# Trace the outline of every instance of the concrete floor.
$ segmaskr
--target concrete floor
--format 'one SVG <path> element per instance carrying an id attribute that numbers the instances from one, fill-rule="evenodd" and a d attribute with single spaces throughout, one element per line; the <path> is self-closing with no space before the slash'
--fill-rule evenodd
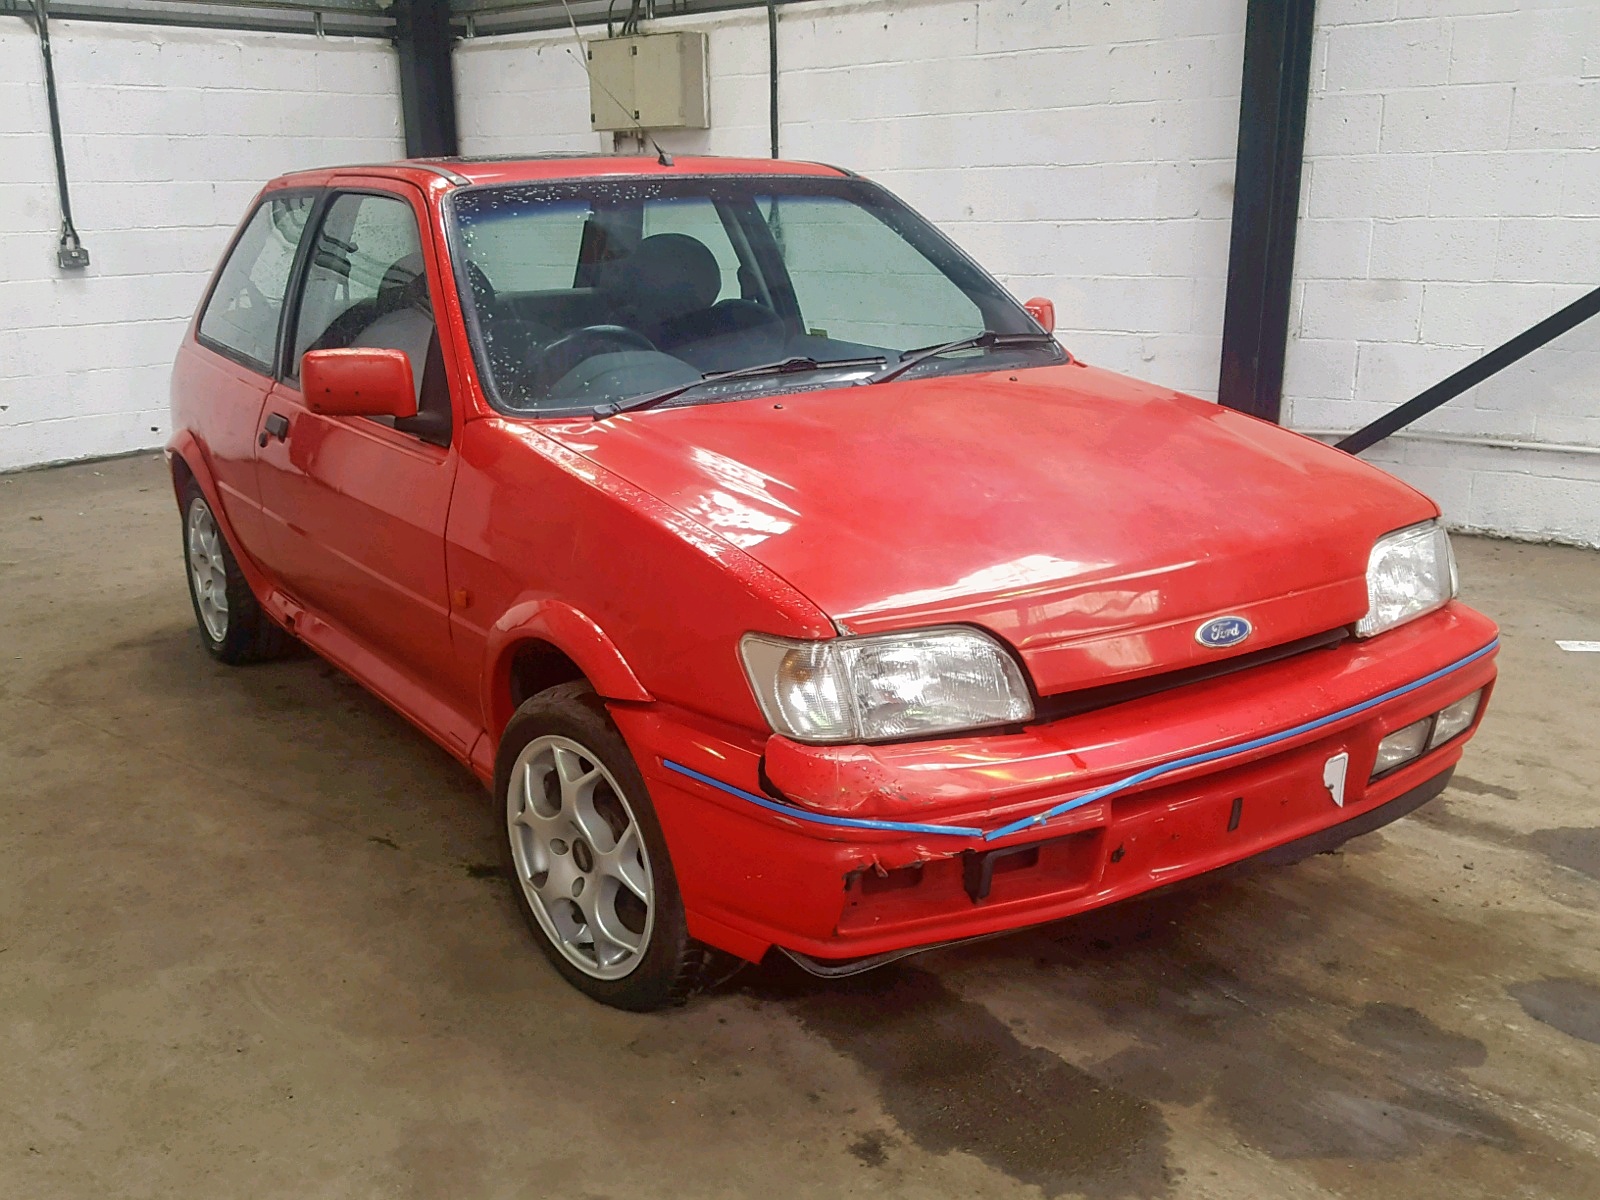
<path id="1" fill-rule="evenodd" d="M 1417 815 L 1330 856 L 894 967 L 847 984 L 809 986 L 777 972 L 752 972 L 677 1013 L 642 1018 L 600 1008 L 567 989 L 535 951 L 493 869 L 497 822 L 468 774 L 355 685 L 311 656 L 242 671 L 215 665 L 199 648 L 182 579 L 176 510 L 158 459 L 141 458 L 0 478 L 0 1197 L 737 1197 L 758 1196 L 1585 1197 L 1600 1195 L 1600 759 L 1600 655 L 1559 652 L 1554 637 L 1600 639 L 1600 554 L 1459 539 L 1466 597 L 1500 620 L 1505 633 L 1498 701 L 1448 794 Z"/>

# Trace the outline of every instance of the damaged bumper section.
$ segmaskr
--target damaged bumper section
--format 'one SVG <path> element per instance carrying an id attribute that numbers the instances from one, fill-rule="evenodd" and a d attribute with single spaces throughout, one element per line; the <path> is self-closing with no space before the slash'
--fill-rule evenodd
<path id="1" fill-rule="evenodd" d="M 663 706 L 618 706 L 613 713 L 645 773 L 677 868 L 693 936 L 752 960 L 775 945 L 820 974 L 837 974 L 887 961 L 903 952 L 1056 920 L 1248 859 L 1288 861 L 1327 849 L 1406 814 L 1441 792 L 1484 711 L 1495 673 L 1496 631 L 1487 618 L 1453 604 L 1370 642 L 1352 641 L 1068 718 L 1025 728 L 878 746 L 812 746 L 720 726 Z M 1423 722 L 1415 754 L 1394 766 L 1390 748 Z M 1464 728 L 1435 716 L 1479 696 Z"/>

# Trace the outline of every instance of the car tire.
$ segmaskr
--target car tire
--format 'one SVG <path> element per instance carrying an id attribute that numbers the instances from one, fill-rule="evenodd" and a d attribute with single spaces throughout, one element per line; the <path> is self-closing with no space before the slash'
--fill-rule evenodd
<path id="1" fill-rule="evenodd" d="M 581 680 L 544 690 L 521 705 L 506 728 L 497 757 L 496 794 L 504 820 L 503 861 L 516 903 L 545 956 L 570 984 L 597 1002 L 641 1013 L 677 1006 L 704 987 L 718 954 L 688 935 L 682 900 L 661 828 L 640 771 L 600 698 Z"/>
<path id="2" fill-rule="evenodd" d="M 191 479 L 182 493 L 182 543 L 190 596 L 202 644 L 213 657 L 231 666 L 281 657 L 294 645 L 292 636 L 266 616 L 238 565 L 204 494 Z"/>

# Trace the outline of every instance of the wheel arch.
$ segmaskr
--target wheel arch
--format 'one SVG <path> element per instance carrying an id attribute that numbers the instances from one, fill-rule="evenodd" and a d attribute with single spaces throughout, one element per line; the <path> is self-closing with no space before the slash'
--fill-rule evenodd
<path id="1" fill-rule="evenodd" d="M 185 456 L 176 450 L 168 450 L 167 455 L 171 480 L 177 500 L 181 506 L 183 494 L 188 484 L 198 482 L 195 473 L 188 463 Z"/>
<path id="2" fill-rule="evenodd" d="M 612 641 L 592 618 L 563 602 L 552 598 L 533 598 L 514 604 L 491 629 L 488 639 L 483 709 L 491 735 L 497 742 L 515 710 L 526 698 L 548 687 L 578 679 L 586 680 L 603 699 L 646 703 L 653 698 Z"/>
<path id="3" fill-rule="evenodd" d="M 185 487 L 192 482 L 204 498 L 243 575 L 258 599 L 269 591 L 268 578 L 238 537 L 211 471 L 202 443 L 187 429 L 176 434 L 165 449 L 175 497 L 181 513 Z"/>
<path id="4" fill-rule="evenodd" d="M 218 508 L 214 482 L 201 444 L 190 430 L 179 430 L 166 446 L 165 453 L 176 498 L 181 505 L 185 486 L 191 482 L 195 483 L 214 509 Z"/>

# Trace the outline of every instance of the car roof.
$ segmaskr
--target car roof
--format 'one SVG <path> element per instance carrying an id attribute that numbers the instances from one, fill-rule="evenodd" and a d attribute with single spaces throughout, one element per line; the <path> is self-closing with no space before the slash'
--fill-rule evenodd
<path id="1" fill-rule="evenodd" d="M 324 186 L 335 176 L 354 174 L 395 178 L 431 187 L 571 180 L 609 176 L 654 177 L 724 175 L 848 176 L 852 172 L 822 164 L 773 159 L 708 156 L 630 156 L 583 153 L 480 157 L 416 158 L 384 163 L 315 168 L 281 176 L 267 185 L 269 190 L 286 187 Z"/>

